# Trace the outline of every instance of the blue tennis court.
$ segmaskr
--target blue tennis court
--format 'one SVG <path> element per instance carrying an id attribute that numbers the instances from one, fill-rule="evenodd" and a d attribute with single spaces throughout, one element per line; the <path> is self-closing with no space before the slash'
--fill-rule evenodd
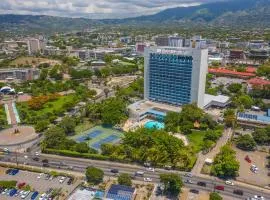
<path id="1" fill-rule="evenodd" d="M 96 126 L 78 135 L 71 137 L 71 138 L 77 142 L 81 143 L 82 142 L 87 142 L 89 146 L 90 147 L 96 149 L 96 150 L 100 150 L 100 146 L 103 144 L 108 143 L 118 143 L 124 135 L 123 132 L 120 131 L 113 128 L 108 127 L 104 126 Z M 90 140 L 87 139 L 90 138 Z"/>
<path id="2" fill-rule="evenodd" d="M 77 138 L 76 141 L 79 142 L 84 142 L 87 138 L 91 138 L 92 139 L 97 137 L 102 134 L 102 131 L 98 130 L 94 130 L 96 131 L 93 131 L 89 133 L 88 134 Z"/>
<path id="3" fill-rule="evenodd" d="M 97 150 L 100 149 L 101 145 L 104 144 L 109 143 L 113 143 L 114 141 L 118 141 L 120 139 L 119 136 L 113 135 L 111 135 L 91 145 L 91 147 L 97 149 Z"/>

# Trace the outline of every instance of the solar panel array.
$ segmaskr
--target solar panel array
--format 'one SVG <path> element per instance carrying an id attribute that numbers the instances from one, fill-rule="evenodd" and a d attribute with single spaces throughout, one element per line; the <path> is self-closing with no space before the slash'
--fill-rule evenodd
<path id="1" fill-rule="evenodd" d="M 110 199 L 117 200 L 131 200 L 134 192 L 135 190 L 134 188 L 126 186 L 120 185 L 112 185 L 108 192 L 106 197 Z"/>
<path id="2" fill-rule="evenodd" d="M 258 116 L 257 115 L 242 113 L 238 113 L 238 117 L 252 120 L 258 120 Z"/>

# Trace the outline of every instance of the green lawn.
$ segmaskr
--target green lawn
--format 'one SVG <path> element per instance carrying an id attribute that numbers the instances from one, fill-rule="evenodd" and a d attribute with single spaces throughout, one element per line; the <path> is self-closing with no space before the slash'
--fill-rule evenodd
<path id="1" fill-rule="evenodd" d="M 136 64 L 128 62 L 120 61 L 119 63 L 120 65 L 129 66 L 134 66 Z"/>
<path id="2" fill-rule="evenodd" d="M 92 128 L 95 124 L 91 123 L 89 120 L 85 120 L 83 121 L 85 122 L 81 123 L 75 127 L 75 133 L 77 134 L 81 134 L 86 131 Z"/>
<path id="3" fill-rule="evenodd" d="M 192 131 L 192 133 L 187 135 L 187 137 L 189 141 L 191 146 L 194 148 L 195 152 L 199 152 L 202 148 L 202 146 L 204 142 L 203 140 L 205 136 L 206 132 L 207 131 Z"/>
<path id="4" fill-rule="evenodd" d="M 66 103 L 70 103 L 74 102 L 74 98 L 76 98 L 76 97 L 73 93 L 72 95 L 62 96 L 58 99 L 54 101 L 46 103 L 42 109 L 36 112 L 42 114 L 42 113 L 46 113 L 55 111 L 59 111 L 59 110 L 63 109 L 63 105 Z"/>

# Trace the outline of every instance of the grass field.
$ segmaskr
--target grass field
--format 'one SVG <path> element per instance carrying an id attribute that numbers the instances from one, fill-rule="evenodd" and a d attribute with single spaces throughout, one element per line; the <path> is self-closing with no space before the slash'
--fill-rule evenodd
<path id="1" fill-rule="evenodd" d="M 10 65 L 20 66 L 21 65 L 32 65 L 36 66 L 42 63 L 50 63 L 51 65 L 60 64 L 61 64 L 61 61 L 57 60 L 53 60 L 45 58 L 28 57 L 22 57 L 18 58 L 12 61 Z"/>
<path id="2" fill-rule="evenodd" d="M 202 146 L 204 142 L 203 140 L 205 136 L 206 132 L 207 131 L 193 131 L 192 133 L 187 135 L 187 137 L 191 146 L 194 148 L 195 152 L 199 152 L 202 148 Z"/>
<path id="3" fill-rule="evenodd" d="M 120 65 L 129 66 L 134 66 L 136 64 L 128 62 L 120 61 L 119 63 Z"/>

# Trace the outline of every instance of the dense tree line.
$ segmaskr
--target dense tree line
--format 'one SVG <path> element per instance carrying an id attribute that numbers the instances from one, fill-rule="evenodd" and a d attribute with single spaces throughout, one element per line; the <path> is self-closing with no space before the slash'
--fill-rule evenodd
<path id="1" fill-rule="evenodd" d="M 139 129 L 134 132 L 130 132 L 126 133 L 121 144 L 119 145 L 108 144 L 102 145 L 101 149 L 103 155 L 109 156 L 113 158 L 118 158 L 124 160 L 142 163 L 146 162 L 150 162 L 152 165 L 164 167 L 166 165 L 170 165 L 179 169 L 187 170 L 191 168 L 190 164 L 192 163 L 192 154 L 188 147 L 185 147 L 182 141 L 170 135 L 165 131 L 159 130 Z"/>
<path id="2" fill-rule="evenodd" d="M 219 153 L 218 153 L 214 159 L 214 161 L 211 170 L 211 174 L 223 178 L 235 177 L 238 175 L 238 171 L 240 166 L 239 162 L 236 159 L 236 152 L 228 145 L 226 145 L 221 148 Z"/>

